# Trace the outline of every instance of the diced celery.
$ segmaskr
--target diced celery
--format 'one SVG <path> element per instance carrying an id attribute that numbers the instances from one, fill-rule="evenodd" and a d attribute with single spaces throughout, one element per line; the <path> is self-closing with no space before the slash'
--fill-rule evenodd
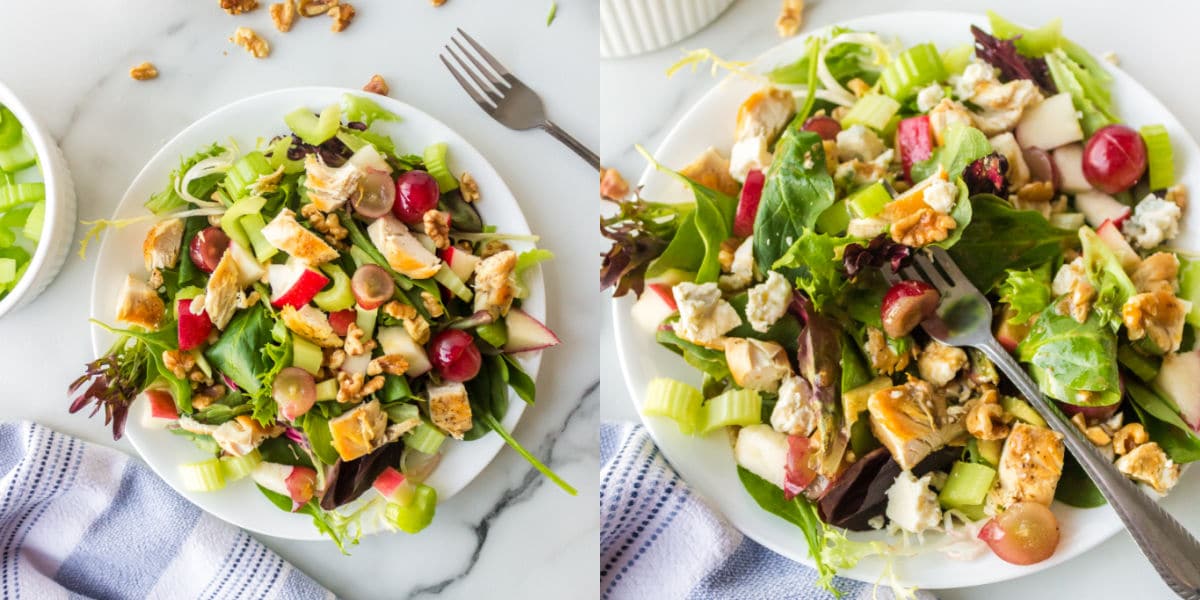
<path id="1" fill-rule="evenodd" d="M 327 312 L 334 312 L 350 308 L 355 305 L 355 299 L 352 291 L 350 277 L 338 266 L 334 264 L 325 264 L 319 268 L 332 279 L 331 287 L 318 293 L 313 297 L 313 301 L 318 307 Z"/>
<path id="2" fill-rule="evenodd" d="M 241 479 L 250 474 L 256 466 L 262 462 L 261 455 L 257 449 L 253 449 L 252 451 L 242 456 L 226 456 L 221 458 L 222 475 L 226 481 L 236 481 Z"/>
<path id="3" fill-rule="evenodd" d="M 45 187 L 43 183 L 37 182 L 30 182 L 28 183 L 16 183 L 0 186 L 0 210 L 4 210 L 19 204 L 42 202 L 45 198 Z"/>
<path id="4" fill-rule="evenodd" d="M 722 427 L 734 425 L 751 425 L 761 423 L 762 419 L 761 397 L 756 390 L 741 389 L 727 391 L 709 400 L 703 407 L 702 427 L 701 434 L 706 434 Z"/>
<path id="5" fill-rule="evenodd" d="M 885 93 L 893 98 L 902 100 L 907 98 L 929 83 L 944 80 L 946 76 L 946 71 L 936 47 L 930 42 L 911 47 L 903 52 L 883 69 L 880 76 L 880 82 Z"/>
<path id="6" fill-rule="evenodd" d="M 331 378 L 317 383 L 316 386 L 316 401 L 324 401 L 336 399 L 339 385 L 336 379 Z"/>
<path id="7" fill-rule="evenodd" d="M 319 117 L 314 115 L 309 108 L 301 107 L 284 116 L 284 120 L 290 129 L 307 144 L 319 145 L 332 138 L 336 135 L 340 126 L 341 110 L 338 105 L 334 104 L 322 110 Z"/>
<path id="8" fill-rule="evenodd" d="M 364 339 L 369 339 L 373 337 L 378 315 L 378 309 L 366 309 L 356 305 L 356 325 L 364 331 Z"/>
<path id="9" fill-rule="evenodd" d="M 959 461 L 954 463 L 946 482 L 939 494 L 939 501 L 942 506 L 948 508 L 959 508 L 973 506 L 982 504 L 991 488 L 997 472 L 990 467 L 981 464 Z"/>
<path id="10" fill-rule="evenodd" d="M 203 461 L 180 465 L 180 473 L 183 487 L 189 491 L 206 492 L 216 491 L 225 488 L 225 482 L 221 462 L 216 457 Z"/>
<path id="11" fill-rule="evenodd" d="M 389 374 L 385 376 L 385 382 L 380 394 L 383 400 L 388 401 L 393 401 L 412 398 L 413 394 L 405 375 L 391 375 Z"/>
<path id="12" fill-rule="evenodd" d="M 280 251 L 272 245 L 262 234 L 262 230 L 265 226 L 265 222 L 260 212 L 241 216 L 238 223 L 249 240 L 256 259 L 263 263 L 269 260 Z"/>
<path id="13" fill-rule="evenodd" d="M 293 139 L 289 136 L 284 136 L 269 145 L 268 150 L 270 154 L 268 161 L 273 170 L 283 165 L 285 173 L 290 174 L 301 172 L 305 169 L 303 160 L 293 160 L 288 158 L 288 152 L 291 147 Z"/>
<path id="14" fill-rule="evenodd" d="M 423 158 L 427 172 L 437 181 L 440 192 L 445 193 L 458 188 L 460 184 L 450 171 L 446 161 L 447 149 L 447 143 L 434 143 L 424 149 Z"/>
<path id="15" fill-rule="evenodd" d="M 1022 399 L 1010 396 L 1002 396 L 1001 403 L 1005 413 L 1009 413 L 1019 420 L 1034 425 L 1042 427 L 1047 427 L 1047 423 L 1035 409 Z"/>
<path id="16" fill-rule="evenodd" d="M 463 301 L 469 301 L 473 298 L 473 293 L 453 271 L 447 266 L 444 263 L 439 270 L 434 276 L 434 280 L 446 287 L 450 292 Z"/>
<path id="17" fill-rule="evenodd" d="M 1179 280 L 1180 290 L 1177 296 L 1191 303 L 1191 309 L 1185 318 L 1186 322 L 1194 327 L 1200 327 L 1200 260 L 1182 259 L 1179 274 Z"/>
<path id="18" fill-rule="evenodd" d="M 342 111 L 347 122 L 360 122 L 370 126 L 375 120 L 397 122 L 402 121 L 400 117 L 394 113 L 384 108 L 374 101 L 362 95 L 346 93 L 342 97 Z"/>
<path id="19" fill-rule="evenodd" d="M 507 328 L 505 322 L 499 322 L 487 323 L 476 328 L 476 332 L 479 337 L 496 348 L 502 348 L 507 340 Z"/>
<path id="20" fill-rule="evenodd" d="M 1000 39 L 1007 39 L 1018 38 L 1013 42 L 1020 53 L 1028 56 L 1039 57 L 1059 47 L 1063 40 L 1061 33 L 1062 22 L 1061 18 L 1053 19 L 1037 29 L 1030 29 L 1016 24 L 989 10 L 987 14 L 993 35 Z"/>
<path id="21" fill-rule="evenodd" d="M 320 369 L 324 359 L 323 353 L 320 347 L 306 339 L 298 335 L 292 334 L 292 366 L 301 368 L 313 375 L 317 375 Z"/>
<path id="22" fill-rule="evenodd" d="M 253 246 L 248 236 L 243 229 L 240 220 L 244 215 L 259 214 L 266 202 L 262 196 L 250 196 L 238 200 L 228 208 L 220 220 L 220 227 L 229 237 L 232 241 L 236 242 L 245 249 L 250 250 Z"/>
<path id="23" fill-rule="evenodd" d="M 446 437 L 446 435 L 432 425 L 422 421 L 415 428 L 403 435 L 405 446 L 426 454 L 434 454 L 439 450 Z"/>
<path id="24" fill-rule="evenodd" d="M 945 68 L 947 75 L 961 74 L 974 56 L 974 44 L 970 43 L 966 43 L 945 51 L 941 55 L 943 64 Z"/>
<path id="25" fill-rule="evenodd" d="M 858 100 L 850 109 L 841 120 L 842 126 L 846 128 L 856 124 L 860 124 L 880 132 L 886 129 L 890 120 L 896 115 L 901 105 L 894 98 L 878 94 L 868 93 Z"/>
<path id="26" fill-rule="evenodd" d="M 0 258 L 0 284 L 7 284 L 15 281 L 16 277 L 17 263 L 15 259 L 9 258 Z"/>
<path id="27" fill-rule="evenodd" d="M 408 403 L 394 403 L 386 406 L 384 409 L 390 420 L 397 424 L 413 418 L 419 418 L 420 414 L 419 409 L 416 405 Z"/>
<path id="28" fill-rule="evenodd" d="M 35 148 L 31 139 L 27 133 L 23 133 L 20 142 L 4 149 L 0 149 L 0 170 L 11 172 L 19 171 L 35 164 L 37 159 Z"/>
<path id="29" fill-rule="evenodd" d="M 390 523 L 402 531 L 412 534 L 418 533 L 431 523 L 436 510 L 437 494 L 435 489 L 425 484 L 418 484 L 413 500 L 409 505 L 405 506 L 395 503 L 388 503 L 385 512 L 385 516 Z"/>
<path id="30" fill-rule="evenodd" d="M 980 457 L 989 464 L 998 467 L 1003 447 L 1003 440 L 977 440 L 977 447 Z"/>
<path id="31" fill-rule="evenodd" d="M 43 229 L 46 206 L 44 202 L 39 202 L 34 205 L 26 218 L 22 228 L 23 235 L 30 240 L 35 242 L 40 241 Z"/>
<path id="32" fill-rule="evenodd" d="M 825 210 L 820 214 L 816 223 L 816 229 L 818 233 L 838 235 L 846 231 L 849 224 L 850 217 L 846 203 L 843 199 L 836 202 Z"/>
<path id="33" fill-rule="evenodd" d="M 1174 184 L 1175 177 L 1174 173 L 1173 152 L 1168 132 L 1163 125 L 1156 124 L 1141 126 L 1140 133 L 1145 143 L 1147 151 L 1149 174 L 1149 185 L 1152 190 L 1165 189 Z"/>
<path id="34" fill-rule="evenodd" d="M 248 192 L 251 186 L 262 176 L 270 174 L 275 170 L 261 152 L 254 151 L 245 155 L 236 161 L 226 173 L 224 187 L 234 199 L 243 198 Z"/>
<path id="35" fill-rule="evenodd" d="M 21 140 L 23 128 L 13 113 L 4 106 L 0 106 L 0 149 L 4 149 L 9 148 L 15 145 Z"/>
<path id="36" fill-rule="evenodd" d="M 641 410 L 643 415 L 664 417 L 674 420 L 682 433 L 691 435 L 700 426 L 702 395 L 699 390 L 681 382 L 666 378 L 656 378 L 647 386 L 646 397 Z"/>
<path id="37" fill-rule="evenodd" d="M 892 199 L 885 186 L 881 182 L 876 182 L 854 193 L 846 199 L 847 205 L 853 215 L 858 218 L 870 218 L 880 213 Z"/>
<path id="38" fill-rule="evenodd" d="M 4 248 L 11 247 L 16 241 L 16 234 L 11 229 L 5 228 L 0 228 L 0 248 Z"/>
<path id="39" fill-rule="evenodd" d="M 846 391 L 842 395 L 843 413 L 848 423 L 853 423 L 857 421 L 860 414 L 868 409 L 868 398 L 877 391 L 893 386 L 890 378 L 886 376 L 879 376 L 865 384 Z"/>

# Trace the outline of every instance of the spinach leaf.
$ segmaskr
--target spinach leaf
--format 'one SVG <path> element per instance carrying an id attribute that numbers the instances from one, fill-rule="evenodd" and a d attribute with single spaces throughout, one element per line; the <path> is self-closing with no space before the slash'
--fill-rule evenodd
<path id="1" fill-rule="evenodd" d="M 286 437 L 280 436 L 265 440 L 258 448 L 263 461 L 295 466 L 313 467 L 311 459 L 307 453 L 294 442 Z"/>
<path id="2" fill-rule="evenodd" d="M 721 243 L 730 236 L 737 201 L 731 197 L 708 187 L 652 161 L 657 169 L 676 178 L 693 192 L 695 209 L 684 216 L 674 237 L 659 257 L 649 264 L 645 275 L 652 277 L 673 269 L 696 273 L 695 283 L 703 283 L 717 280 L 720 272 L 719 255 Z"/>
<path id="3" fill-rule="evenodd" d="M 1115 332 L 1123 325 L 1122 308 L 1127 300 L 1138 293 L 1136 288 L 1113 251 L 1091 228 L 1083 227 L 1079 232 L 1083 253 L 1083 260 L 1091 283 L 1096 289 L 1096 296 L 1093 303 L 1094 312 Z"/>
<path id="4" fill-rule="evenodd" d="M 800 240 L 804 232 L 813 228 L 820 215 L 835 202 L 834 180 L 827 173 L 823 145 L 819 135 L 800 129 L 801 124 L 792 124 L 777 144 L 770 174 L 766 178 L 755 222 L 753 243 L 755 263 L 763 270 L 776 263 L 793 244 Z"/>
<path id="5" fill-rule="evenodd" d="M 264 386 L 257 376 L 267 369 L 262 350 L 273 340 L 271 332 L 273 321 L 260 303 L 238 313 L 229 324 L 216 343 L 205 350 L 204 355 L 215 368 L 228 377 L 243 390 L 250 393 L 258 392 Z"/>
<path id="6" fill-rule="evenodd" d="M 1171 405 L 1154 391 L 1132 380 L 1127 380 L 1126 387 L 1139 420 L 1146 429 L 1149 437 L 1160 445 L 1172 460 L 1178 463 L 1186 463 L 1200 460 L 1200 441 Z"/>
<path id="7" fill-rule="evenodd" d="M 332 435 L 328 425 L 328 420 L 318 411 L 309 411 L 297 419 L 297 424 L 303 430 L 313 452 L 322 463 L 333 464 L 339 460 L 339 454 L 331 447 Z"/>
<path id="8" fill-rule="evenodd" d="M 676 335 L 674 331 L 667 329 L 659 329 L 656 333 L 656 341 L 671 351 L 681 355 L 687 363 L 717 381 L 729 378 L 730 374 L 724 352 L 696 345 Z"/>
<path id="9" fill-rule="evenodd" d="M 1084 323 L 1079 323 L 1069 316 L 1059 314 L 1054 310 L 1044 310 L 1034 323 L 1028 335 L 1018 346 L 1018 356 L 1021 361 L 1028 363 L 1043 392 L 1060 401 L 1083 406 L 1106 406 L 1120 401 L 1121 396 L 1116 355 L 1116 337 L 1093 312 Z M 1080 400 L 1078 391 L 1092 392 L 1086 400 Z"/>
<path id="10" fill-rule="evenodd" d="M 1076 232 L 1054 228 L 1039 212 L 1017 210 L 996 196 L 981 194 L 971 198 L 973 214 L 970 225 L 963 230 L 961 239 L 948 251 L 958 266 L 982 292 L 987 293 L 1004 277 L 1005 270 L 1030 268 L 1061 258 L 1064 245 L 1073 245 L 1079 240 Z"/>
<path id="11" fill-rule="evenodd" d="M 806 292 L 819 311 L 826 302 L 838 298 L 848 282 L 842 269 L 842 264 L 838 257 L 843 247 L 852 241 L 848 238 L 816 233 L 814 229 L 805 229 L 798 239 L 770 268 L 778 271 L 794 279 L 796 286 Z"/>
<path id="12" fill-rule="evenodd" d="M 221 452 L 220 446 L 211 435 L 194 433 L 180 428 L 168 429 L 171 433 L 190 440 L 203 452 L 212 456 L 219 456 Z"/>
<path id="13" fill-rule="evenodd" d="M 536 395 L 536 388 L 534 380 L 525 372 L 518 361 L 509 355 L 506 354 L 502 357 L 507 364 L 507 368 L 506 372 L 507 376 L 506 381 L 522 400 L 529 404 L 534 404 Z"/>
<path id="14" fill-rule="evenodd" d="M 1073 456 L 1068 451 L 1065 455 L 1063 470 L 1055 492 L 1055 499 L 1073 507 L 1084 508 L 1093 508 L 1106 504 L 1106 500 Z"/>
<path id="15" fill-rule="evenodd" d="M 738 313 L 742 320 L 741 324 L 727 334 L 729 337 L 748 338 L 774 342 L 779 344 L 788 350 L 789 355 L 794 355 L 798 347 L 798 340 L 801 328 L 799 321 L 793 313 L 787 312 L 764 333 L 756 331 L 752 328 L 746 315 L 746 307 L 748 303 L 748 294 L 744 292 L 728 299 L 729 303 Z"/>
<path id="16" fill-rule="evenodd" d="M 800 495 L 790 500 L 786 499 L 782 490 L 764 479 L 738 465 L 738 476 L 744 488 L 761 508 L 784 519 L 801 529 L 808 544 L 810 557 L 814 560 L 820 574 L 824 576 L 834 574 L 834 569 L 824 561 L 823 550 L 825 543 L 825 535 L 826 527 L 819 518 L 816 505 Z"/>
<path id="17" fill-rule="evenodd" d="M 843 394 L 848 391 L 869 383 L 873 377 L 872 373 L 851 337 L 843 333 L 841 340 L 841 362 L 842 368 L 840 389 Z M 848 419 L 854 415 L 845 415 Z"/>

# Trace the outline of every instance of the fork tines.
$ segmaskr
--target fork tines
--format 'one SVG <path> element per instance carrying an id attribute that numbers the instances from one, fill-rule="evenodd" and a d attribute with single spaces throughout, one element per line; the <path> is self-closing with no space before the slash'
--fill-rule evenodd
<path id="1" fill-rule="evenodd" d="M 444 46 L 445 54 L 439 54 L 439 58 L 463 88 L 475 101 L 486 109 L 495 108 L 512 87 L 511 74 L 498 60 L 460 28 L 456 28 L 457 32 L 476 53 L 472 53 L 457 37 L 451 36 L 453 47 L 449 44 Z M 447 54 L 461 67 L 457 69 L 448 59 Z M 475 55 L 482 57 L 482 62 Z"/>

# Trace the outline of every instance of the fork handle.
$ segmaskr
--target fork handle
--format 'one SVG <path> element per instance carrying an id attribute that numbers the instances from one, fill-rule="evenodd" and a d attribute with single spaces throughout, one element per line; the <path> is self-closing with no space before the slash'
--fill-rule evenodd
<path id="1" fill-rule="evenodd" d="M 1044 397 L 1036 384 L 1005 349 L 993 339 L 977 348 L 990 358 L 1028 399 L 1053 430 L 1063 434 L 1066 446 L 1118 515 L 1137 544 L 1168 586 L 1180 597 L 1190 600 L 1200 599 L 1200 543 L 1154 500 L 1118 471 L 1111 461 L 1106 459 L 1053 402 Z"/>
<path id="2" fill-rule="evenodd" d="M 592 166 L 599 171 L 600 169 L 600 161 L 598 155 L 590 150 L 583 144 L 570 135 L 553 122 L 547 119 L 539 126 L 545 131 L 557 139 L 568 147 Z"/>

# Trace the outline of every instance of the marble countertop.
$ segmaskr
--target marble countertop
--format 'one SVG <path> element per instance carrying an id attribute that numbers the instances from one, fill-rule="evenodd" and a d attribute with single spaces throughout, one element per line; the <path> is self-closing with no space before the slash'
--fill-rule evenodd
<path id="1" fill-rule="evenodd" d="M 30 2 L 7 5 L 0 29 L 0 79 L 17 93 L 57 139 L 75 176 L 81 220 L 109 217 L 130 181 L 161 145 L 194 120 L 227 103 L 264 91 L 303 85 L 363 86 L 373 73 L 383 74 L 395 96 L 447 123 L 490 158 L 521 203 L 532 228 L 559 257 L 545 268 L 551 323 L 565 345 L 546 354 L 539 379 L 539 405 L 526 413 L 514 436 L 580 490 L 574 499 L 548 483 L 512 450 L 504 450 L 475 482 L 440 508 L 434 524 L 419 536 L 370 536 L 343 558 L 331 543 L 259 538 L 342 598 L 404 598 L 488 596 L 497 590 L 527 598 L 591 597 L 597 571 L 597 366 L 578 353 L 593 346 L 600 311 L 593 272 L 577 266 L 594 262 L 594 248 L 577 242 L 595 232 L 595 214 L 578 208 L 593 198 L 596 172 L 546 134 L 508 131 L 478 110 L 435 57 L 456 27 L 464 28 L 542 95 L 553 119 L 593 148 L 599 143 L 595 8 L 585 0 L 561 0 L 553 26 L 545 26 L 550 2 L 507 3 L 452 0 L 436 9 L 427 1 L 356 0 L 358 15 L 345 33 L 333 34 L 327 18 L 300 21 L 288 35 L 274 31 L 265 7 L 237 18 L 224 14 L 213 0 L 128 0 L 120 3 Z M 66 414 L 66 386 L 92 357 L 86 322 L 95 254 L 84 261 L 72 254 L 57 281 L 33 304 L 0 321 L 0 420 L 32 419 L 71 434 L 133 452 L 127 442 L 114 443 L 99 420 Z M 256 60 L 226 40 L 243 24 L 263 33 L 274 49 L 269 59 Z M 127 69 L 147 59 L 158 66 L 160 77 L 147 83 L 130 80 Z"/>
<path id="2" fill-rule="evenodd" d="M 710 48 L 725 60 L 749 60 L 779 42 L 774 26 L 778 0 L 740 0 L 708 28 L 672 47 L 634 58 L 601 61 L 600 72 L 602 142 L 601 155 L 605 166 L 619 168 L 633 184 L 638 179 L 646 163 L 634 150 L 634 143 L 655 150 L 682 114 L 716 83 L 704 67 L 694 74 L 683 71 L 668 80 L 663 71 L 680 57 L 683 49 Z M 1200 135 L 1200 106 L 1194 100 L 1198 85 L 1176 67 L 1184 57 L 1196 55 L 1198 48 L 1193 24 L 1200 18 L 1200 5 L 1162 0 L 1146 0 L 1128 9 L 1120 28 L 1114 30 L 1112 9 L 1078 11 L 1079 3 L 1066 0 L 997 3 L 984 0 L 960 0 L 951 4 L 936 0 L 909 0 L 902 4 L 904 9 L 979 11 L 1001 6 L 1004 15 L 1017 21 L 1038 24 L 1058 15 L 1064 18 L 1066 33 L 1074 40 L 1098 53 L 1115 51 L 1123 67 L 1157 96 L 1192 133 Z M 1018 597 L 1027 600 L 1058 599 L 1069 585 L 1072 598 L 1168 597 L 1170 593 L 1127 535 L 1121 533 L 1090 552 L 1056 568 L 1010 582 L 974 588 L 938 591 L 943 600 L 1003 597 Z M 601 335 L 600 372 L 605 374 L 601 395 L 601 420 L 637 420 L 621 377 L 612 335 L 611 314 L 606 305 Z M 807 30 L 860 16 L 901 10 L 899 4 L 886 0 L 835 1 L 811 0 L 805 15 Z M 1200 508 L 1190 508 L 1177 515 L 1193 532 L 1200 532 Z M 606 247 L 595 235 L 597 253 Z"/>

